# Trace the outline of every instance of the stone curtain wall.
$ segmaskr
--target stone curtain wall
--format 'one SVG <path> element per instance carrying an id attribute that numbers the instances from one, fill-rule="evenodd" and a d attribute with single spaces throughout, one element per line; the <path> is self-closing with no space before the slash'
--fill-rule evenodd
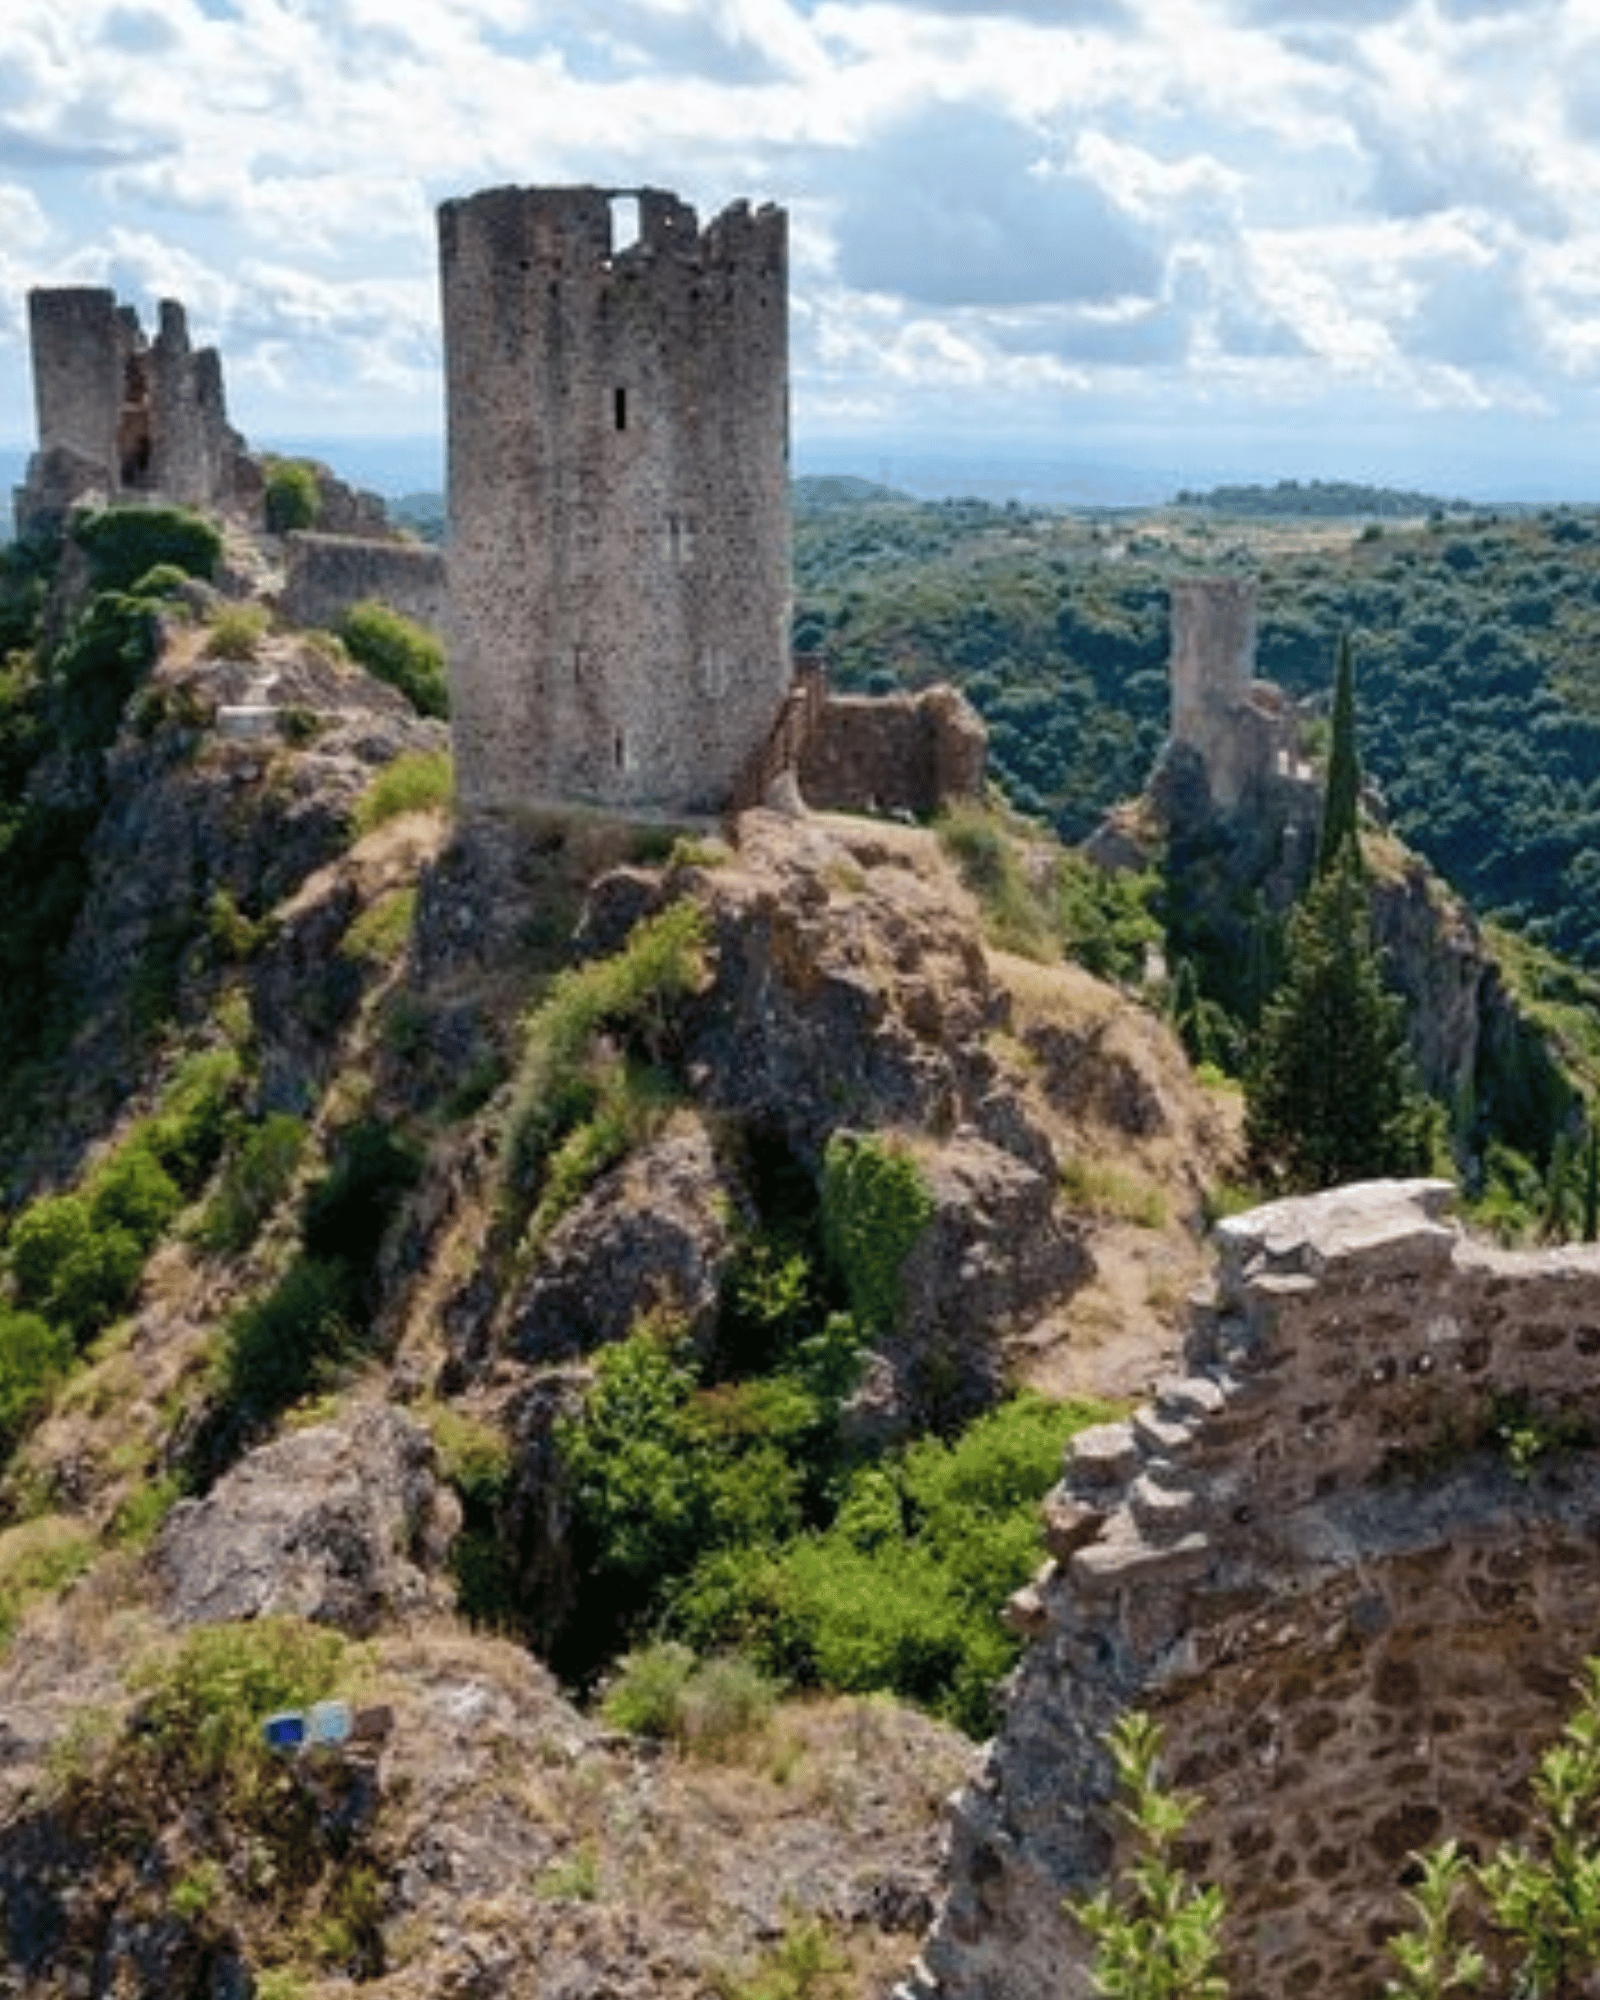
<path id="1" fill-rule="evenodd" d="M 910 814 L 926 819 L 956 799 L 983 797 L 987 756 L 987 732 L 979 716 L 957 689 L 939 687 L 880 698 L 828 694 L 821 708 L 815 732 L 805 747 L 799 767 L 799 785 L 807 804 L 818 809 Z"/>
<path id="2" fill-rule="evenodd" d="M 439 214 L 449 445 L 451 646 L 459 804 L 467 811 L 578 801 L 621 810 L 718 811 L 772 727 L 789 681 L 786 220 L 781 210 L 734 205 L 701 231 L 692 210 L 663 192 L 638 192 L 639 240 L 613 247 L 613 198 L 605 189 L 497 189 L 444 205 Z"/>
<path id="3" fill-rule="evenodd" d="M 375 598 L 407 618 L 436 632 L 443 631 L 447 618 L 445 563 L 442 551 L 422 545 L 298 531 L 287 537 L 287 576 L 280 606 L 285 616 L 297 626 L 337 630 L 353 604 Z"/>
<path id="4" fill-rule="evenodd" d="M 1571 1423 L 1593 1426 L 1600 1361 L 1600 1250 L 1510 1254 L 1467 1240 L 1447 1219 L 1447 1183 L 1380 1183 L 1272 1205 L 1221 1225 L 1215 1295 L 1197 1303 L 1186 1366 L 1133 1421 L 1084 1434 L 1045 1510 L 1052 1563 L 1010 1609 L 1034 1640 L 1011 1682 L 1005 1722 L 979 1781 L 958 1800 L 952 1832 L 951 1890 L 910 1990 L 962 2000 L 1072 2000 L 1091 1991 L 1084 1943 L 1061 1912 L 1062 1899 L 1098 1885 L 1114 1858 L 1104 1734 L 1121 1709 L 1147 1707 L 1166 1727 L 1168 1776 L 1207 1801 L 1192 1828 L 1191 1862 L 1228 1891 L 1230 1955 L 1238 1996 L 1377 1996 L 1410 1852 L 1451 1834 L 1482 1851 L 1518 1824 L 1518 1786 L 1571 1709 L 1575 1670 L 1600 1644 L 1600 1470 L 1593 1449 L 1551 1449 L 1519 1475 L 1497 1435 L 1512 1421 L 1547 1439 Z"/>

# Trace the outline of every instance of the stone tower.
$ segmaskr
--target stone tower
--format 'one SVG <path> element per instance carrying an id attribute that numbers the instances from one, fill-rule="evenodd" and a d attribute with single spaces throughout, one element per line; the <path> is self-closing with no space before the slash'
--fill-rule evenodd
<path id="1" fill-rule="evenodd" d="M 1171 586 L 1171 746 L 1194 752 L 1204 769 L 1213 806 L 1230 812 L 1271 777 L 1291 775 L 1296 763 L 1293 709 L 1276 687 L 1254 679 L 1257 589 L 1253 576 L 1197 576 L 1175 580 Z"/>
<path id="2" fill-rule="evenodd" d="M 494 189 L 442 205 L 439 218 L 448 429 L 452 695 L 459 803 L 466 812 L 548 802 L 630 811 L 718 811 L 771 730 L 789 684 L 786 218 L 781 209 L 735 204 L 701 230 L 693 210 L 667 192 L 576 188 Z M 637 208 L 638 238 L 623 245 L 620 212 Z"/>
<path id="3" fill-rule="evenodd" d="M 147 340 L 136 313 L 102 288 L 48 288 L 29 293 L 29 311 L 38 447 L 16 505 L 19 531 L 90 496 L 104 502 L 146 496 L 214 511 L 258 486 L 247 469 L 243 442 L 227 423 L 220 359 L 214 349 L 192 349 L 182 306 L 163 300 L 155 340 Z"/>

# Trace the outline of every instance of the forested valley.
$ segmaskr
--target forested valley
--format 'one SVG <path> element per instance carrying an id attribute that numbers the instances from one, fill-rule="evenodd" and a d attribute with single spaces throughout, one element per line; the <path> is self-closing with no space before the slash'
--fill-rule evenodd
<path id="1" fill-rule="evenodd" d="M 1341 521 L 1198 502 L 1147 515 L 1067 515 L 967 499 L 928 503 L 803 480 L 796 493 L 796 642 L 825 653 L 835 685 L 879 692 L 954 679 L 988 722 L 994 771 L 1012 802 L 1071 841 L 1083 838 L 1112 804 L 1139 792 L 1167 733 L 1168 583 L 1184 571 L 1254 570 L 1260 579 L 1258 673 L 1299 698 L 1325 706 L 1340 635 L 1353 641 L 1363 770 L 1396 830 L 1478 909 L 1588 968 L 1600 968 L 1600 517 L 1573 508 L 1504 515 L 1435 505 L 1406 526 L 1381 518 L 1381 507 Z"/>

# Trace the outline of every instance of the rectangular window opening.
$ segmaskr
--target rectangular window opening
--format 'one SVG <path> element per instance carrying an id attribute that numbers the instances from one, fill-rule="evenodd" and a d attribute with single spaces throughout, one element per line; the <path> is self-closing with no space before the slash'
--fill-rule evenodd
<path id="1" fill-rule="evenodd" d="M 627 392 L 625 388 L 619 387 L 614 390 L 613 405 L 614 428 L 620 432 L 626 430 L 628 421 L 627 402 Z"/>

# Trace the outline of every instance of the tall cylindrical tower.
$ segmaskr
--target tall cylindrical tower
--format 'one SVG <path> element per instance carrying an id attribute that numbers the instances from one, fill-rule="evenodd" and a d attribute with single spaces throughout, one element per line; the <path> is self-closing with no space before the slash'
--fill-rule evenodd
<path id="1" fill-rule="evenodd" d="M 717 811 L 771 728 L 789 682 L 786 219 L 781 210 L 734 205 L 702 231 L 692 209 L 667 193 L 586 188 L 490 190 L 443 206 L 439 215 L 448 425 L 452 699 L 459 801 L 466 811 L 577 801 L 622 811 Z M 637 203 L 638 238 L 621 248 L 613 235 L 620 203 Z"/>

